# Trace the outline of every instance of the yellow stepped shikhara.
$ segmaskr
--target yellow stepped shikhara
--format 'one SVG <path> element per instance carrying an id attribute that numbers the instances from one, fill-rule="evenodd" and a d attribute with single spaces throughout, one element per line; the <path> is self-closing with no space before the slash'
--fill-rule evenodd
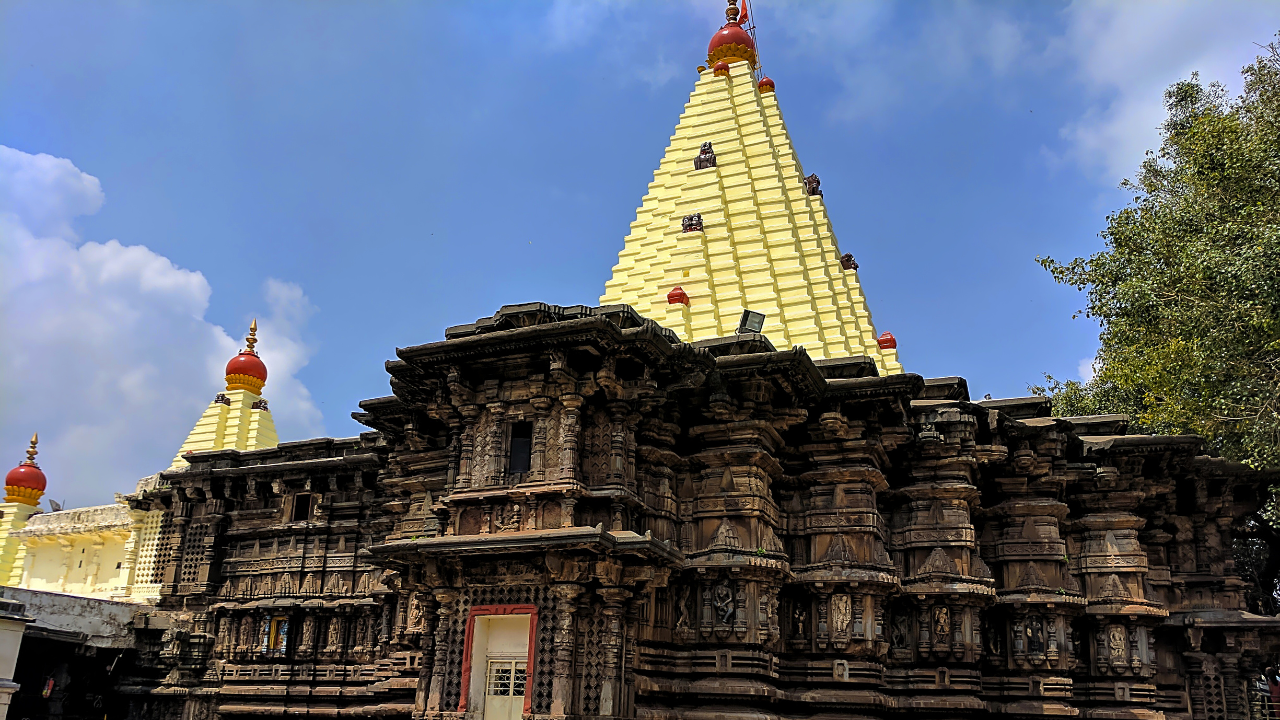
<path id="1" fill-rule="evenodd" d="M 744 308 L 766 314 L 763 332 L 779 349 L 801 344 L 816 359 L 869 355 L 883 374 L 903 372 L 894 348 L 881 350 L 855 270 L 844 270 L 821 196 L 808 196 L 799 166 L 773 92 L 759 92 L 747 61 L 732 62 L 728 77 L 715 76 L 712 68 L 703 69 L 636 217 L 599 303 L 629 305 L 690 341 L 735 334 Z M 718 167 L 694 170 L 701 143 L 712 141 Z M 682 218 L 700 212 L 704 231 L 682 233 Z M 666 294 L 678 285 L 689 295 L 690 305 L 670 304 Z"/>
<path id="2" fill-rule="evenodd" d="M 176 455 L 169 469 L 184 467 L 189 464 L 182 457 L 185 453 L 224 449 L 251 450 L 275 447 L 279 442 L 271 415 L 259 395 L 245 389 L 229 389 L 218 395 L 201 416 Z"/>

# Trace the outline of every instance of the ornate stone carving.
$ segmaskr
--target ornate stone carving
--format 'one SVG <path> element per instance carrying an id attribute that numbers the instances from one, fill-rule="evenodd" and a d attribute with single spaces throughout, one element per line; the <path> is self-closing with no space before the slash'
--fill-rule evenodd
<path id="1" fill-rule="evenodd" d="M 700 170 L 717 166 L 717 160 L 713 148 L 712 143 L 708 141 L 702 143 L 699 154 L 694 161 L 694 170 Z"/>

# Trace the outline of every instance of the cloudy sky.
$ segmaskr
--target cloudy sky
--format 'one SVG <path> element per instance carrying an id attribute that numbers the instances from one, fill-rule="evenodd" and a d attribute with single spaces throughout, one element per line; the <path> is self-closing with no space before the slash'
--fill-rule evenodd
<path id="1" fill-rule="evenodd" d="M 282 440 L 358 433 L 349 415 L 360 400 L 389 392 L 382 364 L 399 347 L 441 339 L 443 330 L 516 302 L 595 303 L 705 56 L 706 41 L 723 20 L 723 2 L 407 3 L 403 2 L 77 3 L 0 1 L 0 463 L 16 463 L 36 429 L 52 497 L 73 504 L 101 503 L 165 466 L 221 383 L 222 368 L 256 316 L 271 377 L 266 390 Z M 1052 283 L 1035 256 L 1067 258 L 1096 251 L 1106 215 L 1126 202 L 1115 187 L 1158 142 L 1162 89 L 1194 71 L 1239 90 L 1239 71 L 1280 28 L 1280 3 L 906 3 L 755 0 L 760 50 L 805 170 L 819 174 L 841 248 L 855 254 L 877 327 L 895 333 L 906 369 L 928 376 L 965 375 L 974 395 L 1017 396 L 1046 372 L 1069 379 L 1089 370 L 1097 328 L 1071 316 L 1084 300 Z"/>

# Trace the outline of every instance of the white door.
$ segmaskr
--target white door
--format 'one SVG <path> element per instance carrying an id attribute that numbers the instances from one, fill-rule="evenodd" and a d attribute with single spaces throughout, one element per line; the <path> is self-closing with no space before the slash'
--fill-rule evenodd
<path id="1" fill-rule="evenodd" d="M 484 720 L 520 720 L 523 712 L 527 674 L 527 656 L 519 657 L 504 657 L 491 655 L 488 660 L 486 678 L 484 710 Z"/>

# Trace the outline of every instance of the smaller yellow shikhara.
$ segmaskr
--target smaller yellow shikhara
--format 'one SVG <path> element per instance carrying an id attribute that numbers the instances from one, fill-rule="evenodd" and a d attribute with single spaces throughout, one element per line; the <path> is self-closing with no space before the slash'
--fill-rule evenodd
<path id="1" fill-rule="evenodd" d="M 763 333 L 780 349 L 800 344 L 815 358 L 872 356 L 882 374 L 903 372 L 894 347 L 881 348 L 855 269 L 845 269 L 820 194 L 809 194 L 769 81 L 765 93 L 757 86 L 749 61 L 730 62 L 728 75 L 704 68 L 641 206 L 599 303 L 629 305 L 690 341 L 735 334 L 744 308 L 766 314 Z M 716 165 L 695 170 L 695 160 L 705 143 L 711 143 Z M 668 302 L 668 293 L 678 286 L 688 297 L 688 304 Z M 700 215 L 701 229 L 686 231 L 685 217 Z"/>
<path id="2" fill-rule="evenodd" d="M 273 420 L 261 393 L 266 381 L 267 371 L 255 349 L 257 327 L 255 318 L 246 339 L 246 348 L 230 360 L 226 369 L 226 390 L 215 397 L 181 446 L 169 469 L 184 467 L 189 465 L 183 456 L 187 453 L 223 449 L 250 450 L 277 447 L 278 439 Z"/>

